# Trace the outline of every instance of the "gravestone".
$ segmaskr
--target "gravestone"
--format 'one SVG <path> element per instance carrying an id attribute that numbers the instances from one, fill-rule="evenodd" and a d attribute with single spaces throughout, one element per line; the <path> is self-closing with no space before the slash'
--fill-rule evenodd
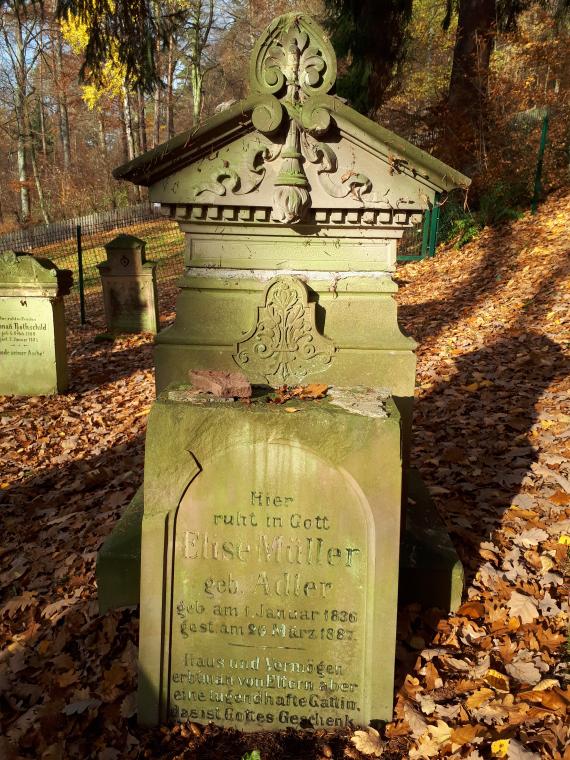
<path id="1" fill-rule="evenodd" d="M 159 325 L 156 263 L 146 260 L 145 254 L 145 242 L 131 235 L 121 234 L 106 245 L 107 260 L 97 265 L 101 276 L 106 323 L 108 332 L 113 334 L 147 332 L 157 334 Z"/>
<path id="2" fill-rule="evenodd" d="M 29 395 L 52 394 L 65 391 L 68 385 L 65 321 L 63 296 L 70 292 L 72 281 L 72 271 L 58 269 L 52 261 L 26 254 L 10 251 L 0 254 L 0 394 Z"/>
<path id="3" fill-rule="evenodd" d="M 146 724 L 188 718 L 251 730 L 306 725 L 337 727 L 391 718 L 403 495 L 410 474 L 407 468 L 415 377 L 415 343 L 398 328 L 394 279 L 397 239 L 435 202 L 436 194 L 468 185 L 469 179 L 351 109 L 333 94 L 337 63 L 327 37 L 308 16 L 290 13 L 275 20 L 258 40 L 251 57 L 251 97 L 117 170 L 114 176 L 148 186 L 150 196 L 186 233 L 185 266 L 174 324 L 158 335 L 155 355 L 158 398 L 149 414 L 143 487 L 100 553 L 97 569 L 101 610 L 140 599 L 134 588 L 141 581 L 139 720 Z M 191 370 L 241 371 L 257 386 L 251 400 L 213 399 L 187 383 Z M 325 384 L 326 398 L 268 404 L 267 389 L 311 383 Z M 457 604 L 458 559 L 451 549 L 442 561 L 450 605 Z M 413 544 L 409 581 L 426 571 Z"/>
<path id="4" fill-rule="evenodd" d="M 315 727 L 339 727 L 389 715 L 392 703 L 400 517 L 401 462 L 399 414 L 391 399 L 374 391 L 332 391 L 326 400 L 300 402 L 272 406 L 262 398 L 249 404 L 210 400 L 206 394 L 180 388 L 164 392 L 151 410 L 146 447 L 140 647 L 139 720 L 150 725 L 166 719 L 208 721 L 246 729 L 298 727 L 307 720 Z"/>

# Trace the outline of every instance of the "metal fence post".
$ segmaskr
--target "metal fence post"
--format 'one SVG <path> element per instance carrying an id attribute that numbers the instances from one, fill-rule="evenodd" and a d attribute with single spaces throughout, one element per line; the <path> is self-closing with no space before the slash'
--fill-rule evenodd
<path id="1" fill-rule="evenodd" d="M 549 124 L 549 115 L 547 109 L 543 119 L 536 169 L 533 196 L 531 202 L 531 213 L 535 214 L 536 212 L 542 188 L 542 177 L 543 161 L 547 139 L 548 128 Z"/>
<path id="2" fill-rule="evenodd" d="M 428 249 L 429 237 L 431 215 L 431 211 L 428 207 L 425 212 L 424 217 L 422 233 L 421 252 L 420 258 L 422 259 L 426 257 Z"/>
<path id="3" fill-rule="evenodd" d="M 86 322 L 85 309 L 84 285 L 83 268 L 82 234 L 82 229 L 80 223 L 76 227 L 77 250 L 78 268 L 78 281 L 79 291 L 80 313 L 80 322 L 83 326 Z"/>
<path id="4" fill-rule="evenodd" d="M 431 210 L 430 216 L 429 235 L 429 251 L 428 253 L 429 257 L 434 257 L 437 243 L 438 230 L 440 211 L 440 207 L 439 202 L 440 198 L 440 194 L 436 192 L 434 199 L 434 204 Z"/>

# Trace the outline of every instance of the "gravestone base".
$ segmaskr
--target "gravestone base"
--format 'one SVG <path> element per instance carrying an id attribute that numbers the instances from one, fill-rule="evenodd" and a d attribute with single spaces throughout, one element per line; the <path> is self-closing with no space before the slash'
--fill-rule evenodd
<path id="1" fill-rule="evenodd" d="M 461 604 L 464 585 L 464 573 L 463 566 L 442 520 L 437 511 L 428 489 L 422 480 L 418 471 L 412 468 L 407 471 L 406 484 L 407 506 L 406 513 L 406 524 L 400 549 L 399 604 L 418 602 L 425 608 L 437 607 L 446 612 L 456 611 Z"/>

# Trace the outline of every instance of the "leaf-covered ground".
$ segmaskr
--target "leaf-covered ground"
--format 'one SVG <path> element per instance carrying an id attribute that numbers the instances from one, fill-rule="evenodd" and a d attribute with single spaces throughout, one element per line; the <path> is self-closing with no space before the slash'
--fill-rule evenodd
<path id="1" fill-rule="evenodd" d="M 465 603 L 453 616 L 413 606 L 400 609 L 395 720 L 379 732 L 328 734 L 317 731 L 249 735 L 194 725 L 145 731 L 136 726 L 137 609 L 98 614 L 94 568 L 97 551 L 141 481 L 145 419 L 154 394 L 151 343 L 147 336 L 123 337 L 111 344 L 94 341 L 100 327 L 69 326 L 68 342 L 72 383 L 70 392 L 55 398 L 0 398 L 1 438 L 0 512 L 2 523 L 0 586 L 0 757 L 50 760 L 138 758 L 238 758 L 257 748 L 263 759 L 368 757 L 403 758 L 570 758 L 567 712 L 570 695 L 565 657 L 570 529 L 570 456 L 568 269 L 569 196 L 548 199 L 537 214 L 484 234 L 464 249 L 440 251 L 436 259 L 405 266 L 399 269 L 401 323 L 420 342 L 413 460 L 429 485 L 464 562 L 468 576 Z M 171 311 L 173 292 L 162 294 Z"/>

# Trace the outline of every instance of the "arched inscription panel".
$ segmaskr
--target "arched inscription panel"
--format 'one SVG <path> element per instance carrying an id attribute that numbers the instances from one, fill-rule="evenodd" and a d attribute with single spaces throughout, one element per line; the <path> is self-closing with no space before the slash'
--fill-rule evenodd
<path id="1" fill-rule="evenodd" d="M 190 720 L 236 726 L 244 730 L 277 730 L 290 726 L 337 727 L 369 721 L 369 695 L 366 690 L 367 649 L 370 645 L 369 622 L 371 618 L 374 531 L 369 507 L 360 489 L 348 474 L 301 446 L 274 443 L 228 449 L 206 464 L 182 500 L 176 517 L 169 686 L 169 715 L 172 720 Z"/>

